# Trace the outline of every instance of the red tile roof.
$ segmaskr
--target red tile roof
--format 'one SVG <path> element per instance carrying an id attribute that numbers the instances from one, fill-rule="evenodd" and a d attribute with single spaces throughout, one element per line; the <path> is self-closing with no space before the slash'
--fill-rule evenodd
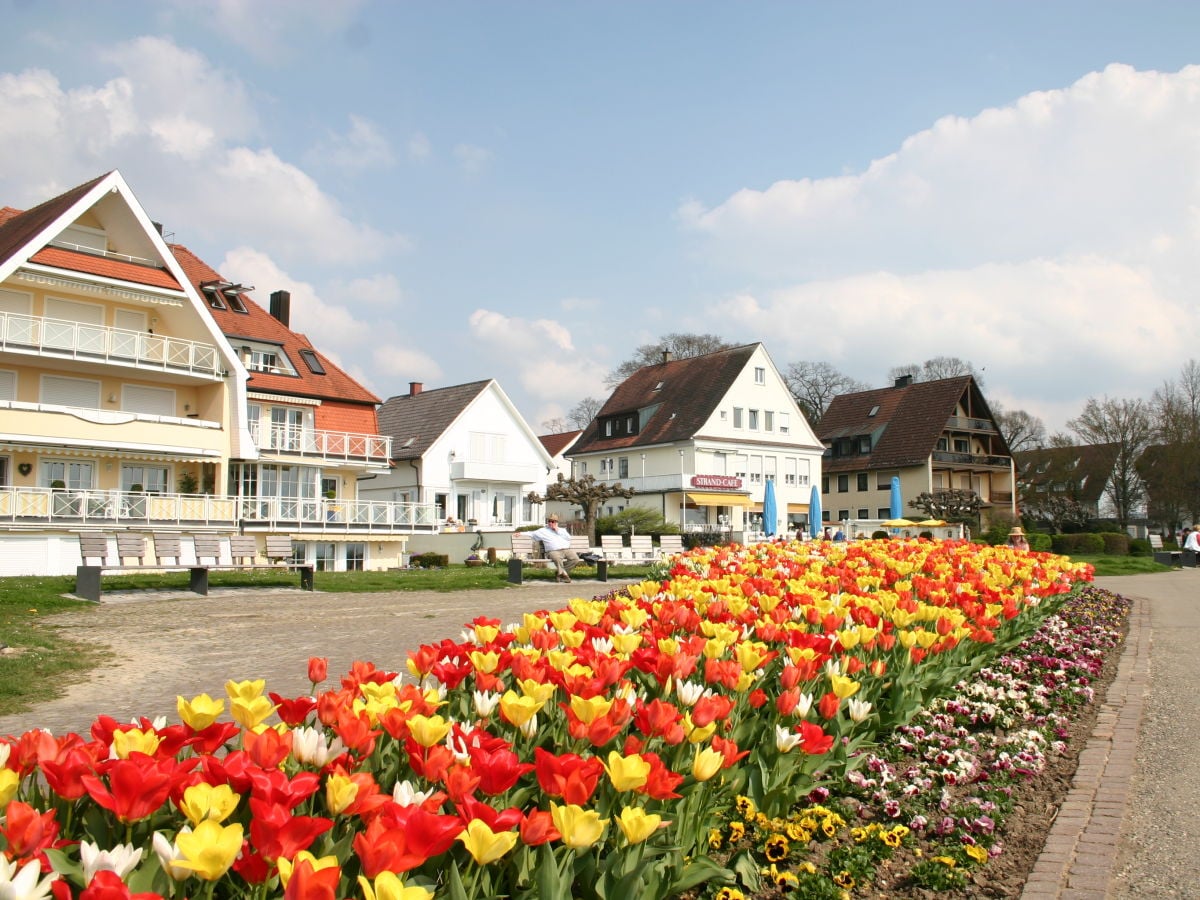
<path id="1" fill-rule="evenodd" d="M 6 261 L 15 253 L 27 245 L 34 237 L 58 218 L 97 184 L 112 173 L 106 173 L 97 178 L 71 189 L 24 212 L 5 207 L 5 217 L 0 220 L 0 262 Z"/>
<path id="2" fill-rule="evenodd" d="M 575 439 L 583 433 L 580 429 L 566 432 L 539 436 L 538 439 L 546 450 L 549 455 L 553 458 L 571 446 Z"/>
<path id="3" fill-rule="evenodd" d="M 84 252 L 49 246 L 37 251 L 30 260 L 38 264 L 120 280 L 137 284 L 179 291 L 183 289 L 167 269 L 137 264 Z"/>
<path id="4" fill-rule="evenodd" d="M 236 348 L 239 338 L 279 344 L 297 372 L 296 376 L 251 371 L 247 390 L 269 392 L 371 405 L 373 410 L 379 399 L 317 350 L 305 336 L 291 330 L 245 294 L 238 294 L 247 311 L 242 314 L 233 310 L 208 308 L 217 325 Z M 205 296 L 200 283 L 214 281 L 228 281 L 182 245 L 171 244 L 171 250 L 198 293 Z M 311 372 L 300 354 L 301 349 L 314 352 L 327 374 L 319 375 Z M 366 433 L 378 433 L 372 427 Z"/>

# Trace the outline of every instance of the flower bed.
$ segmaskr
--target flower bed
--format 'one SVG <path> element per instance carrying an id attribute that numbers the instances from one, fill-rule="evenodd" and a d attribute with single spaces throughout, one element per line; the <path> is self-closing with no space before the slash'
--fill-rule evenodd
<path id="1" fill-rule="evenodd" d="M 337 685 L 305 698 L 268 694 L 261 682 L 228 683 L 226 700 L 179 698 L 179 723 L 96 721 L 89 737 L 31 732 L 0 744 L 0 840 L 6 857 L 0 881 L 14 881 L 19 897 L 50 890 L 96 898 L 148 891 L 161 896 L 420 897 L 659 897 L 747 877 L 708 854 L 711 835 L 742 797 L 769 820 L 849 779 L 863 792 L 879 766 L 900 764 L 869 748 L 879 735 L 906 728 L 921 708 L 1031 635 L 1090 570 L 1054 556 L 952 542 L 866 541 L 843 545 L 773 544 L 691 551 L 661 581 L 636 584 L 623 593 L 528 615 L 514 628 L 477 618 L 462 635 L 411 653 L 407 677 L 360 662 Z M 889 820 L 868 839 L 903 842 Z M 309 672 L 315 690 L 327 677 L 316 659 Z"/>

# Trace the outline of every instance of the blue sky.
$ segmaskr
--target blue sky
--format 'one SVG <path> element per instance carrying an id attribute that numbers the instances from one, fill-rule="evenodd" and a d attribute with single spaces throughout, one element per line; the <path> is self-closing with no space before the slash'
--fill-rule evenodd
<path id="1" fill-rule="evenodd" d="M 1056 431 L 1092 396 L 1147 396 L 1195 353 L 1200 250 L 1200 3 L 616 3 L 186 2 L 0 2 L 0 204 L 28 206 L 112 168 L 120 169 L 153 219 L 233 280 L 256 285 L 260 303 L 278 287 L 293 291 L 293 324 L 382 397 L 405 392 L 411 380 L 435 387 L 495 376 L 535 429 L 585 396 L 606 397 L 601 378 L 639 346 L 671 331 L 716 332 L 735 344 L 762 340 L 780 369 L 798 360 L 827 361 L 861 381 L 883 387 L 889 368 L 940 355 L 962 356 L 983 371 L 988 399 L 1038 414 Z"/>

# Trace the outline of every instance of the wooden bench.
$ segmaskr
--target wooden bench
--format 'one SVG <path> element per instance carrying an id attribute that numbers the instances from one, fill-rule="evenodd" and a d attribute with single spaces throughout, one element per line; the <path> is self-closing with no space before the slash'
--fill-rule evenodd
<path id="1" fill-rule="evenodd" d="M 659 536 L 659 550 L 661 556 L 676 555 L 683 553 L 685 549 L 683 545 L 683 539 L 682 535 L 676 534 L 664 534 Z"/>
<path id="2" fill-rule="evenodd" d="M 121 532 L 116 535 L 117 562 L 114 566 L 107 563 L 108 555 L 109 535 L 98 532 L 80 532 L 79 539 L 82 564 L 77 567 L 76 595 L 94 602 L 99 602 L 102 590 L 101 579 L 104 573 L 139 571 L 186 571 L 190 573 L 189 590 L 201 595 L 208 595 L 208 567 L 198 564 L 192 565 L 179 563 L 178 538 L 175 538 L 174 555 L 169 550 L 170 539 L 160 545 L 160 537 L 155 535 L 155 563 L 146 564 L 146 546 L 144 534 L 133 532 Z M 171 557 L 176 561 L 169 566 L 163 563 L 165 557 Z M 137 559 L 137 565 L 125 565 L 125 559 Z M 89 565 L 89 559 L 99 561 Z"/>
<path id="3" fill-rule="evenodd" d="M 1185 565 L 1189 562 L 1182 550 L 1164 550 L 1162 536 L 1157 534 L 1150 534 L 1148 537 L 1152 550 L 1154 561 L 1164 565 L 1179 566 Z M 1193 558 L 1190 562 L 1191 566 L 1196 566 L 1196 562 Z"/>
<path id="4" fill-rule="evenodd" d="M 300 577 L 300 585 L 303 590 L 314 591 L 314 566 L 310 563 L 298 563 L 293 561 L 293 549 L 291 539 L 286 535 L 266 535 L 264 555 L 268 561 L 264 563 L 257 562 L 260 553 L 256 537 L 252 535 L 231 535 L 228 540 L 231 563 L 227 564 L 219 563 L 212 568 L 244 570 L 251 569 L 286 569 L 299 571 Z"/>
<path id="5" fill-rule="evenodd" d="M 650 565 L 657 562 L 652 543 L 652 539 L 649 535 L 631 536 L 631 543 L 629 547 L 624 546 L 622 535 L 601 535 L 601 548 L 606 559 L 611 562 L 618 562 L 624 565 Z"/>
<path id="6" fill-rule="evenodd" d="M 656 562 L 659 555 L 653 544 L 653 539 L 651 535 L 647 534 L 643 535 L 630 535 L 630 549 L 631 555 L 636 562 Z"/>
<path id="7" fill-rule="evenodd" d="M 512 551 L 508 564 L 508 582 L 515 584 L 523 584 L 523 566 L 557 569 L 554 561 L 544 556 L 544 552 L 540 541 L 535 542 L 532 537 L 532 532 L 514 532 L 511 536 L 511 547 Z M 591 551 L 587 536 L 571 536 L 571 549 L 580 555 Z M 603 558 L 596 563 L 598 581 L 607 581 L 609 560 Z"/>

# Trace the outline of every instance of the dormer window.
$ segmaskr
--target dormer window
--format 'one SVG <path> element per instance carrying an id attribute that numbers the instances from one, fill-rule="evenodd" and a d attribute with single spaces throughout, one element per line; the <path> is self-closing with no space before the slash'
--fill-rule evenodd
<path id="1" fill-rule="evenodd" d="M 289 376 L 296 376 L 296 371 L 279 345 L 265 344 L 251 345 L 251 344 L 242 345 L 241 352 L 243 362 L 250 371 Z"/>
<path id="2" fill-rule="evenodd" d="M 219 280 L 200 282 L 200 287 L 209 306 L 214 309 L 222 309 L 229 308 L 241 314 L 248 314 L 248 310 L 239 295 L 253 290 L 253 286 L 246 286 L 242 284 Z"/>
<path id="3" fill-rule="evenodd" d="M 605 417 L 600 423 L 601 432 L 606 437 L 624 437 L 636 435 L 639 431 L 638 422 L 638 414 L 625 414 Z"/>

